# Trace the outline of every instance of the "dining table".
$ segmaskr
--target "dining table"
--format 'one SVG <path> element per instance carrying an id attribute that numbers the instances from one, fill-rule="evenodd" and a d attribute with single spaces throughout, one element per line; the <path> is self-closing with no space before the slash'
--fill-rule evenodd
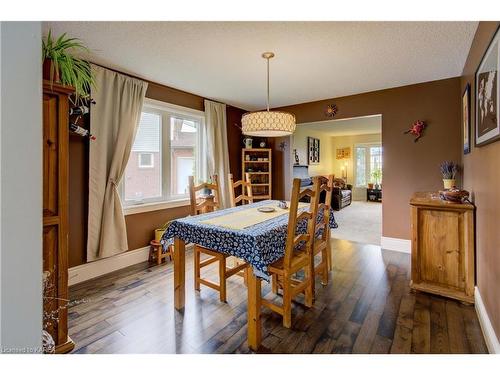
<path id="1" fill-rule="evenodd" d="M 185 308 L 185 256 L 186 244 L 190 243 L 199 245 L 214 251 L 239 258 L 248 263 L 253 272 L 248 272 L 247 287 L 248 292 L 247 307 L 248 311 L 247 326 L 247 337 L 249 349 L 256 351 L 260 346 L 262 337 L 261 330 L 261 280 L 270 281 L 268 266 L 284 256 L 289 215 L 289 209 L 280 207 L 280 201 L 274 200 L 265 200 L 254 203 L 220 210 L 194 216 L 189 216 L 173 220 L 169 223 L 160 241 L 165 249 L 173 243 L 174 247 L 174 308 L 181 311 Z M 302 220 L 297 223 L 296 233 L 305 233 L 307 228 L 307 220 Z M 330 228 L 337 228 L 332 209 L 330 215 Z M 298 210 L 309 210 L 309 203 L 301 203 Z M 324 214 L 323 210 L 319 210 L 317 220 L 321 220 Z M 275 210 L 267 210 L 263 208 L 271 208 Z"/>

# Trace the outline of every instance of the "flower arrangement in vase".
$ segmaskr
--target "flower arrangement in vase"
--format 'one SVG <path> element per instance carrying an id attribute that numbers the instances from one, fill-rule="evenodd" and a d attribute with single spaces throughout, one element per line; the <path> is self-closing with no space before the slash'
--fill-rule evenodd
<path id="1" fill-rule="evenodd" d="M 459 169 L 459 168 L 458 164 L 452 161 L 443 161 L 440 166 L 440 170 L 442 175 L 443 181 L 444 189 L 450 189 L 456 186 L 456 174 L 458 173 Z"/>

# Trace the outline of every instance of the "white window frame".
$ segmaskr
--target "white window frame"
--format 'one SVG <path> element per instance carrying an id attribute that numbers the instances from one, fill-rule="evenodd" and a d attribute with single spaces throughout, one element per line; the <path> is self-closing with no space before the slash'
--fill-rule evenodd
<path id="1" fill-rule="evenodd" d="M 139 201 L 129 200 L 124 200 L 124 194 L 125 190 L 123 178 L 119 186 L 120 195 L 125 215 L 151 211 L 167 208 L 184 206 L 189 205 L 189 198 L 188 194 L 172 194 L 170 183 L 171 183 L 171 149 L 170 144 L 171 122 L 171 117 L 181 117 L 187 120 L 191 120 L 198 123 L 197 135 L 197 142 L 195 148 L 195 157 L 196 173 L 195 180 L 203 179 L 205 172 L 204 160 L 203 156 L 205 113 L 201 111 L 164 102 L 152 99 L 145 98 L 141 112 L 155 113 L 161 115 L 160 140 L 161 138 L 160 151 L 161 187 L 162 195 L 159 197 L 143 199 Z"/>
<path id="2" fill-rule="evenodd" d="M 154 168 L 154 154 L 149 152 L 139 152 L 138 155 L 138 168 L 143 169 L 150 169 Z M 142 161 L 142 156 L 145 155 L 149 155 L 151 159 L 150 158 L 151 163 L 149 164 L 143 164 Z"/>
<path id="3" fill-rule="evenodd" d="M 362 143 L 354 144 L 353 151 L 353 184 L 355 188 L 367 188 L 367 185 L 356 185 L 357 177 L 357 148 L 363 148 L 367 149 L 365 156 L 365 170 L 368 170 L 366 177 L 367 184 L 371 179 L 371 175 L 370 156 L 371 156 L 369 151 L 370 147 L 382 147 L 382 169 L 384 164 L 383 161 L 383 150 L 381 142 L 371 142 L 367 143 Z"/>

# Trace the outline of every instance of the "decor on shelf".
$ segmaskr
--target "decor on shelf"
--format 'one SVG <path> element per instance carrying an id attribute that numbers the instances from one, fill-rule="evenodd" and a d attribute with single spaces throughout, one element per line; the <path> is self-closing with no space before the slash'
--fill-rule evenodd
<path id="1" fill-rule="evenodd" d="M 248 112 L 243 115 L 241 121 L 243 134 L 247 135 L 265 137 L 278 137 L 292 135 L 296 128 L 295 115 L 281 111 L 270 111 L 269 100 L 269 60 L 276 55 L 272 52 L 266 52 L 261 55 L 267 62 L 267 111 L 262 111 Z"/>
<path id="2" fill-rule="evenodd" d="M 349 147 L 343 147 L 345 148 L 340 148 L 336 149 L 336 158 L 337 160 L 346 159 L 350 159 L 351 157 L 351 148 Z"/>
<path id="3" fill-rule="evenodd" d="M 299 159 L 299 158 L 298 154 L 297 149 L 295 149 L 293 150 L 294 154 L 294 158 L 295 162 L 294 165 L 298 165 L 300 164 Z"/>
<path id="4" fill-rule="evenodd" d="M 459 165 L 452 161 L 445 161 L 441 163 L 440 168 L 443 180 L 444 189 L 450 189 L 454 187 L 456 183 L 456 175 L 459 170 Z"/>
<path id="5" fill-rule="evenodd" d="M 94 86 L 94 79 L 89 62 L 74 56 L 76 54 L 84 52 L 89 52 L 89 50 L 79 39 L 66 37 L 66 32 L 56 39 L 53 38 L 50 29 L 46 38 L 42 40 L 43 76 L 52 83 L 59 83 L 65 85 L 74 87 L 76 97 L 85 99 L 89 98 L 91 86 Z"/>
<path id="6" fill-rule="evenodd" d="M 320 162 L 320 140 L 316 138 L 311 137 L 307 137 L 307 143 L 308 147 L 307 149 L 308 159 L 308 163 L 309 165 L 314 164 L 319 164 Z"/>
<path id="7" fill-rule="evenodd" d="M 243 141 L 245 148 L 251 149 L 253 144 L 253 139 L 249 137 L 245 137 L 243 140 Z"/>
<path id="8" fill-rule="evenodd" d="M 329 117 L 333 118 L 336 114 L 338 111 L 338 109 L 336 105 L 334 104 L 330 104 L 332 105 L 328 105 L 326 110 L 325 113 L 326 116 Z"/>
<path id="9" fill-rule="evenodd" d="M 500 69 L 500 62 L 499 58 L 500 50 L 500 33 L 498 29 L 481 61 L 475 76 L 476 117 L 475 126 L 475 146 L 482 146 L 500 139 L 500 129 L 499 106 L 498 89 L 499 91 L 498 80 L 498 73 Z"/>
<path id="10" fill-rule="evenodd" d="M 471 84 L 467 83 L 465 90 L 462 96 L 462 112 L 463 134 L 463 150 L 464 154 L 470 153 L 470 148 L 471 144 L 470 139 L 470 85 Z"/>
<path id="11" fill-rule="evenodd" d="M 455 187 L 446 190 L 440 191 L 439 192 L 441 199 L 447 201 L 455 203 L 459 203 L 468 202 L 469 192 L 465 190 L 461 190 Z"/>
<path id="12" fill-rule="evenodd" d="M 416 120 L 408 130 L 404 132 L 404 134 L 408 134 L 409 133 L 415 136 L 414 142 L 417 142 L 421 137 L 427 125 L 424 121 L 418 120 Z"/>
<path id="13" fill-rule="evenodd" d="M 374 170 L 373 170 L 371 174 L 375 184 L 375 189 L 381 189 L 380 182 L 382 178 L 382 169 L 378 168 Z"/>
<path id="14" fill-rule="evenodd" d="M 265 141 L 261 141 L 259 144 L 259 145 L 261 148 L 265 148 L 266 146 L 266 142 Z"/>

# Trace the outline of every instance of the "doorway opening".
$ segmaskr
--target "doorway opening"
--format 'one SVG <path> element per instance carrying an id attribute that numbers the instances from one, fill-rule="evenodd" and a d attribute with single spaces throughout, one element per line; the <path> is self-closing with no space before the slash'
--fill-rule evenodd
<path id="1" fill-rule="evenodd" d="M 382 233 L 382 194 L 383 164 L 382 115 L 374 115 L 353 118 L 298 124 L 291 141 L 291 170 L 291 177 L 305 178 L 320 175 L 334 175 L 334 191 L 332 195 L 332 205 L 335 211 L 335 218 L 339 225 L 338 229 L 332 230 L 332 237 L 356 242 L 380 245 Z"/>

